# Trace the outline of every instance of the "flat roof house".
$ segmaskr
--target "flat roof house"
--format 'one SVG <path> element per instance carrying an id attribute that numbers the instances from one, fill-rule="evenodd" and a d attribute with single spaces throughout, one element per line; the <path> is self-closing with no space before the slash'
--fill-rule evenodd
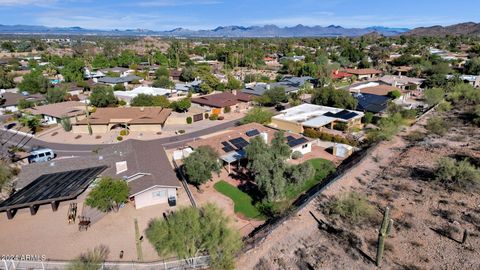
<path id="1" fill-rule="evenodd" d="M 86 104 L 81 102 L 75 101 L 67 101 L 63 102 L 38 106 L 25 110 L 25 111 L 34 115 L 40 115 L 43 119 L 44 124 L 55 124 L 59 123 L 63 117 L 68 117 L 73 124 L 76 120 L 85 117 Z"/>
<path id="2" fill-rule="evenodd" d="M 126 87 L 127 86 L 134 81 L 137 81 L 142 82 L 143 80 L 141 77 L 132 75 L 127 75 L 129 76 L 119 77 L 104 77 L 96 79 L 98 83 L 101 83 L 109 85 L 113 87 L 116 85 L 121 84 L 122 84 Z"/>
<path id="3" fill-rule="evenodd" d="M 230 172 L 230 165 L 245 158 L 245 153 L 244 149 L 249 143 L 251 139 L 259 136 L 263 138 L 265 142 L 270 143 L 274 136 L 274 134 L 279 130 L 256 123 L 252 123 L 239 126 L 233 128 L 229 131 L 216 136 L 212 136 L 204 139 L 196 140 L 187 144 L 193 150 L 201 146 L 210 146 L 219 154 L 220 158 L 227 167 L 228 172 Z M 285 138 L 292 151 L 292 153 L 296 151 L 306 154 L 312 152 L 312 140 L 301 135 L 289 132 L 285 132 Z"/>
<path id="4" fill-rule="evenodd" d="M 319 131 L 326 132 L 332 131 L 337 123 L 346 123 L 348 128 L 362 127 L 361 119 L 365 115 L 362 112 L 337 108 L 317 105 L 309 104 L 302 104 L 282 111 L 277 115 L 272 118 L 271 126 L 296 133 L 303 133 L 306 127 Z"/>
<path id="5" fill-rule="evenodd" d="M 77 133 L 89 133 L 88 126 L 90 124 L 93 133 L 106 133 L 113 129 L 120 128 L 138 132 L 161 132 L 165 123 L 172 111 L 171 109 L 156 107 L 132 107 L 116 108 L 99 108 L 87 118 L 83 119 L 72 126 L 72 132 Z"/>
<path id="6" fill-rule="evenodd" d="M 225 107 L 230 107 L 231 111 L 243 111 L 249 109 L 251 101 L 253 100 L 253 97 L 247 94 L 233 90 L 232 93 L 226 92 L 206 95 L 191 99 L 192 103 L 201 108 L 209 110 L 211 114 L 219 115 L 225 112 Z"/>
<path id="7" fill-rule="evenodd" d="M 164 96 L 168 97 L 177 91 L 169 89 L 161 88 L 149 87 L 143 86 L 141 86 L 129 91 L 114 91 L 114 94 L 116 98 L 124 101 L 128 104 L 130 104 L 131 100 L 141 94 L 156 96 Z"/>
<path id="8" fill-rule="evenodd" d="M 267 91 L 274 88 L 279 87 L 284 88 L 286 94 L 294 93 L 298 91 L 308 82 L 313 84 L 315 80 L 314 78 L 307 76 L 299 77 L 289 76 L 285 76 L 281 81 L 274 83 L 264 83 L 260 82 L 260 83 L 255 82 L 255 83 L 246 84 L 246 87 L 242 91 L 243 93 L 256 96 L 261 96 Z"/>

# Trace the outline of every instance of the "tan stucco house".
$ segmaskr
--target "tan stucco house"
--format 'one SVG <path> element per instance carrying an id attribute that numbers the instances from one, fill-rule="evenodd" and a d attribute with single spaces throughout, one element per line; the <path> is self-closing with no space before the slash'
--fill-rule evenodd
<path id="1" fill-rule="evenodd" d="M 89 133 L 88 129 L 88 125 L 90 125 L 93 133 L 106 133 L 113 129 L 120 128 L 138 132 L 153 132 L 151 133 L 161 132 L 166 121 L 173 110 L 159 107 L 128 107 L 126 108 L 97 108 L 95 112 L 88 117 L 74 124 L 72 128 L 72 132 L 77 133 Z"/>

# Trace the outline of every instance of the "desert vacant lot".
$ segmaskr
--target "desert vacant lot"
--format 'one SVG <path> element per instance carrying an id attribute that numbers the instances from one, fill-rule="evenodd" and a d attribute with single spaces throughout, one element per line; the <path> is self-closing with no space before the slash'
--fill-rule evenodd
<path id="1" fill-rule="evenodd" d="M 480 197 L 478 192 L 472 189 L 460 190 L 449 189 L 433 180 L 438 158 L 446 156 L 459 160 L 468 159 L 470 163 L 479 166 L 480 156 L 480 129 L 467 122 L 462 112 L 455 110 L 444 115 L 451 126 L 445 135 L 411 136 L 426 133 L 424 120 L 402 133 L 391 141 L 381 143 L 369 157 L 330 188 L 319 198 L 279 227 L 257 248 L 241 256 L 237 265 L 241 269 L 376 269 L 374 263 L 378 230 L 380 226 L 382 211 L 388 205 L 392 206 L 391 217 L 394 221 L 394 228 L 391 235 L 387 240 L 386 249 L 382 269 L 480 269 Z M 372 218 L 354 224 L 337 215 L 332 215 L 329 211 L 330 201 L 350 192 L 354 192 L 366 198 L 373 207 Z M 321 229 L 313 216 L 330 225 L 333 230 Z M 470 233 L 464 245 L 460 243 L 465 229 Z"/>

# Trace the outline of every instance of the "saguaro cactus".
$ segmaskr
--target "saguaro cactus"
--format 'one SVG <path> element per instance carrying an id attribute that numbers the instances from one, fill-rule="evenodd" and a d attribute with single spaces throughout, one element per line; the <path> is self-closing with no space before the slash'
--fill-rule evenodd
<path id="1" fill-rule="evenodd" d="M 377 247 L 376 266 L 380 266 L 382 261 L 384 250 L 385 240 L 391 232 L 393 224 L 393 220 L 389 218 L 390 207 L 387 206 L 384 212 L 383 220 L 379 231 Z"/>
<path id="2" fill-rule="evenodd" d="M 93 133 L 92 128 L 89 122 L 88 125 L 88 130 L 90 137 Z"/>

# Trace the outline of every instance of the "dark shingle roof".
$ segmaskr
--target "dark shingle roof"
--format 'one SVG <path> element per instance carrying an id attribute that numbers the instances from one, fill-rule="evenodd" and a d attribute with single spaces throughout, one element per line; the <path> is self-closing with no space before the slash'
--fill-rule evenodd
<path id="1" fill-rule="evenodd" d="M 371 94 L 354 94 L 354 95 L 358 102 L 357 108 L 355 108 L 359 111 L 365 111 L 374 113 L 378 113 L 384 111 L 388 106 L 388 102 L 390 99 L 389 97 Z"/>

